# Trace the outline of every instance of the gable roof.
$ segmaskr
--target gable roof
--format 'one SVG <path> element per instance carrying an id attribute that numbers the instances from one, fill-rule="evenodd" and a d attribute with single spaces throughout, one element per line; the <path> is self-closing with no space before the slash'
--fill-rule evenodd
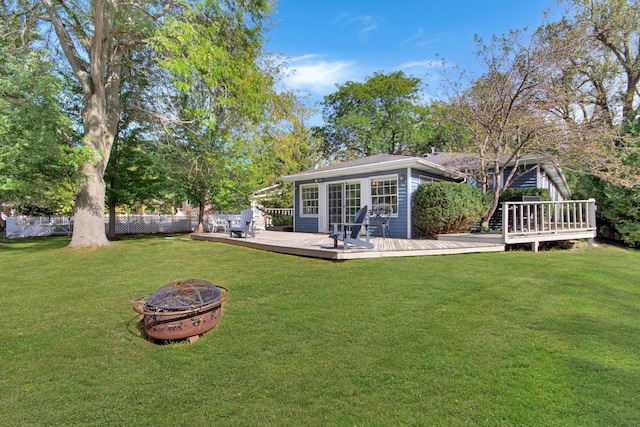
<path id="1" fill-rule="evenodd" d="M 571 191 L 564 175 L 559 165 L 544 155 L 523 155 L 518 160 L 518 165 L 523 166 L 540 166 L 547 176 L 555 185 L 560 193 L 566 198 L 571 197 Z M 450 152 L 436 152 L 424 155 L 431 162 L 450 169 L 456 169 L 460 171 L 471 170 L 478 170 L 480 163 L 480 158 L 478 154 Z M 500 158 L 502 166 L 513 166 L 515 163 L 509 154 L 502 154 Z"/>
<path id="2" fill-rule="evenodd" d="M 409 167 L 439 175 L 462 178 L 458 171 L 432 162 L 425 158 L 398 155 L 380 154 L 343 162 L 282 177 L 281 179 L 286 182 L 319 179 L 365 173 L 374 173 L 397 169 L 401 169 Z"/>
<path id="3" fill-rule="evenodd" d="M 392 170 L 402 169 L 410 167 L 414 169 L 438 175 L 461 179 L 464 178 L 464 171 L 477 170 L 479 163 L 479 158 L 478 154 L 450 152 L 434 152 L 418 157 L 384 154 L 380 154 L 343 162 L 282 177 L 282 181 L 290 182 L 323 179 L 366 173 L 381 173 Z M 571 195 L 567 181 L 559 166 L 551 161 L 548 157 L 541 155 L 524 155 L 519 160 L 519 165 L 539 165 L 549 178 L 556 186 L 562 195 L 567 198 Z M 502 155 L 501 160 L 503 164 L 509 161 L 510 155 Z"/>

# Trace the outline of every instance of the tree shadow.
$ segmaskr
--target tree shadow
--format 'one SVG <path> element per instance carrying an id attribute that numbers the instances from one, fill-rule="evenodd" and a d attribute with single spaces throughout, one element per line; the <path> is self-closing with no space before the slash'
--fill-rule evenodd
<path id="1" fill-rule="evenodd" d="M 33 237 L 14 239 L 0 238 L 0 252 L 7 251 L 19 251 L 32 252 L 47 251 L 65 248 L 69 245 L 71 238 L 67 236 L 56 236 L 50 237 Z"/>

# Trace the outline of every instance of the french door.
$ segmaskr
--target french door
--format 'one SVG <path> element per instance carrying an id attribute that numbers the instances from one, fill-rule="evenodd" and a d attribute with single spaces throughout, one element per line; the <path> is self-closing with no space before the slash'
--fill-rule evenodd
<path id="1" fill-rule="evenodd" d="M 343 182 L 339 183 L 332 183 L 327 185 L 328 209 L 329 230 L 333 230 L 333 223 L 353 222 L 355 219 L 355 214 L 360 207 L 361 199 L 360 182 Z"/>

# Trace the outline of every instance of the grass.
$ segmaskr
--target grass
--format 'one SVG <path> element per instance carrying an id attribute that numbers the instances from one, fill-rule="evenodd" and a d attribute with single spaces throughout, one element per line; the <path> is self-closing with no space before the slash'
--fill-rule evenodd
<path id="1" fill-rule="evenodd" d="M 640 252 L 604 246 L 590 251 L 515 252 L 418 258 L 357 260 L 339 263 L 275 254 L 221 244 L 193 241 L 179 236 L 138 238 L 116 242 L 110 248 L 96 251 L 70 251 L 64 238 L 0 241 L 0 387 L 0 425 L 128 425 L 145 426 L 203 425 L 370 425 L 508 425 L 619 426 L 640 424 Z M 130 301 L 176 279 L 203 278 L 229 287 L 232 293 L 218 327 L 193 344 L 154 345 L 142 339 Z"/>

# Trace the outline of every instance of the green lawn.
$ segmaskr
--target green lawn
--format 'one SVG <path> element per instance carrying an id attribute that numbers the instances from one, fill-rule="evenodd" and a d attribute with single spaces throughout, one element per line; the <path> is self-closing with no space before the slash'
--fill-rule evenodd
<path id="1" fill-rule="evenodd" d="M 140 238 L 116 242 L 110 249 L 70 252 L 65 238 L 0 241 L 0 426 L 87 425 L 175 426 L 179 425 L 282 426 L 332 425 L 349 426 L 445 425 L 640 426 L 640 253 L 611 247 L 596 248 L 592 251 L 517 252 L 396 259 L 355 260 L 339 263 L 281 255 L 221 244 L 193 241 L 181 236 Z M 199 277 L 227 286 L 232 292 L 219 325 L 194 344 L 156 345 L 142 339 L 129 301 L 174 280 Z"/>

